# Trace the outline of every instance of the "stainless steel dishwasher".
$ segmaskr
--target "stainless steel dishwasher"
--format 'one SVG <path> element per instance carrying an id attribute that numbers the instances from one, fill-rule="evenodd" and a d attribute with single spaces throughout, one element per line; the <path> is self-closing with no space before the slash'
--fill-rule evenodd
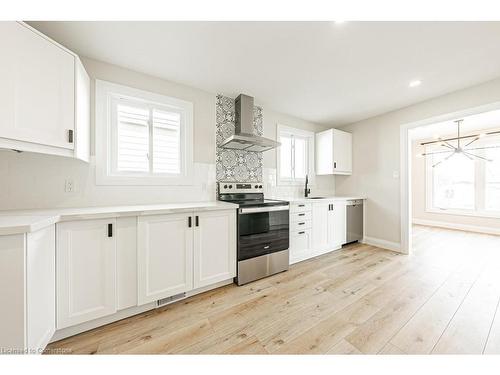
<path id="1" fill-rule="evenodd" d="M 346 232 L 346 243 L 349 243 L 361 240 L 363 237 L 363 200 L 347 200 L 347 215 Z"/>

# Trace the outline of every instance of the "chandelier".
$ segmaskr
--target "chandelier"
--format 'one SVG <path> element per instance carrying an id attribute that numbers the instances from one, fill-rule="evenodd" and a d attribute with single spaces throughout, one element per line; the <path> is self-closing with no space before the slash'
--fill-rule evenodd
<path id="1" fill-rule="evenodd" d="M 440 144 L 438 145 L 447 149 L 443 150 L 423 153 L 418 156 L 427 156 L 439 154 L 445 156 L 443 159 L 432 165 L 433 168 L 456 155 L 462 155 L 471 160 L 479 159 L 491 162 L 492 160 L 476 154 L 475 152 L 487 149 L 500 148 L 500 146 L 475 147 L 474 143 L 480 139 L 490 135 L 500 134 L 500 131 L 496 131 L 478 134 L 463 136 L 461 136 L 460 126 L 464 119 L 454 121 L 457 125 L 457 136 L 455 137 L 444 139 L 439 138 L 438 140 L 421 143 L 421 146 L 424 146 L 434 144 Z M 456 146 L 450 142 L 456 143 Z"/>

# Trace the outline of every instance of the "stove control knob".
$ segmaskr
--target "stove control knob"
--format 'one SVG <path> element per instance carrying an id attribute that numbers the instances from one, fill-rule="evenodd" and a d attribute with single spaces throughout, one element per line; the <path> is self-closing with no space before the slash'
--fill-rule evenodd
<path id="1" fill-rule="evenodd" d="M 258 185 L 255 185 L 255 189 L 259 188 L 258 187 Z"/>
<path id="2" fill-rule="evenodd" d="M 229 185 L 229 189 L 232 189 L 232 185 Z"/>
<path id="3" fill-rule="evenodd" d="M 259 185 L 259 188 L 262 188 L 262 185 Z"/>
<path id="4" fill-rule="evenodd" d="M 228 185 L 224 185 L 224 188 L 227 189 Z"/>

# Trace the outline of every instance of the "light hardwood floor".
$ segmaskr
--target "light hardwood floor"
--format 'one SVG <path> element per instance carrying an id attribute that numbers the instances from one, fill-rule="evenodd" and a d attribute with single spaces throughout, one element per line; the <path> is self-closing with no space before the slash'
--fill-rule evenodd
<path id="1" fill-rule="evenodd" d="M 415 226 L 413 235 L 414 251 L 409 257 L 366 245 L 351 245 L 342 250 L 294 265 L 289 271 L 240 287 L 232 285 L 221 288 L 51 344 L 48 349 L 62 349 L 66 352 L 88 354 L 100 353 L 281 354 L 410 354 L 449 353 L 460 354 L 500 353 L 500 237 L 419 226 Z"/>

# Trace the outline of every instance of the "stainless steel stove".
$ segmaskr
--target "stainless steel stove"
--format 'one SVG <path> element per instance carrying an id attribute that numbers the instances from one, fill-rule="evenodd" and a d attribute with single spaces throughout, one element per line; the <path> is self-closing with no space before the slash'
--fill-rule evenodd
<path id="1" fill-rule="evenodd" d="M 237 267 L 237 276 L 234 280 L 239 286 L 250 282 L 288 269 L 289 263 L 289 202 L 278 200 L 265 199 L 262 185 L 257 183 L 218 182 L 218 199 L 239 205 L 237 218 L 238 222 Z"/>

